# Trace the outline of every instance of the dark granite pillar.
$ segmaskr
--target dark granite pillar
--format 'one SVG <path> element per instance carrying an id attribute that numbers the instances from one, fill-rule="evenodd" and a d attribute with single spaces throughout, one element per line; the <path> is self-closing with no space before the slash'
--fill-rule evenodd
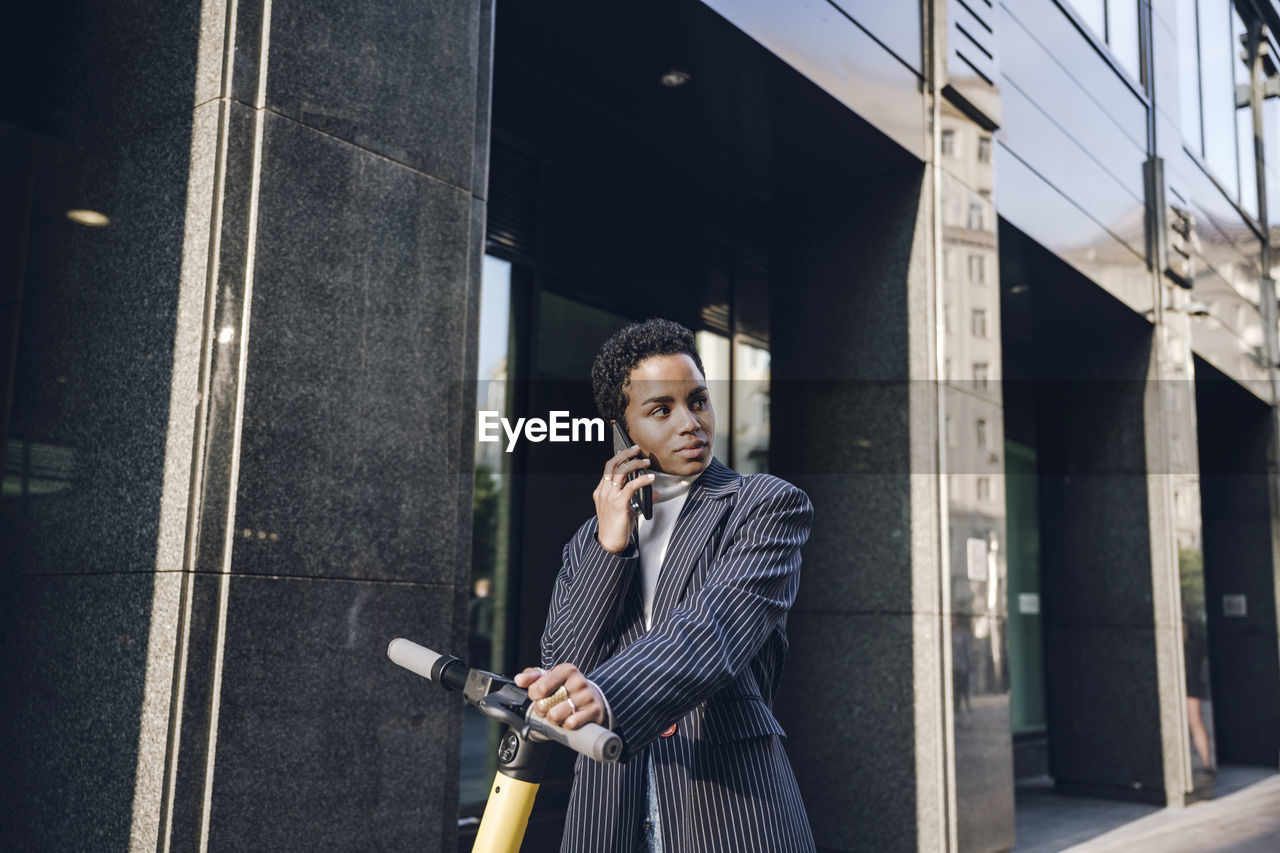
<path id="1" fill-rule="evenodd" d="M 1160 383 L 1148 380 L 1154 368 L 1150 325 L 1048 258 L 1031 279 L 1034 319 L 1036 431 L 1040 478 L 1041 604 L 1044 627 L 1044 663 L 1050 774 L 1059 790 L 1157 802 L 1179 800 L 1186 739 L 1180 732 L 1184 699 L 1172 671 L 1182 649 L 1176 638 L 1177 565 L 1162 491 L 1170 473 Z"/>
<path id="2" fill-rule="evenodd" d="M 1266 472 L 1273 420 L 1266 404 L 1201 361 L 1197 363 L 1196 392 L 1200 426 L 1200 450 L 1204 529 L 1204 575 L 1213 704 L 1213 725 L 1219 762 L 1275 767 L 1280 750 L 1280 642 L 1277 637 L 1277 575 L 1273 541 L 1275 511 Z"/>
<path id="3" fill-rule="evenodd" d="M 24 191 L 5 200 L 19 209 L 5 223 L 5 269 L 16 276 L 13 350 L 6 348 L 3 365 L 11 397 L 0 508 L 0 707 L 0 836 L 11 849 L 40 850 L 155 848 L 176 624 L 171 611 L 181 585 L 208 244 L 215 110 L 206 53 L 200 52 L 201 3 L 174 4 L 162 14 L 139 3 L 99 4 L 68 1 L 20 5 L 6 21 L 5 90 L 25 97 L 3 102 L 4 172 L 23 175 Z M 9 85 L 11 67 L 22 71 L 20 88 Z"/>
<path id="4" fill-rule="evenodd" d="M 936 390 L 932 382 L 907 380 L 929 377 L 933 334 L 929 275 L 929 180 L 924 167 L 884 174 L 814 197 L 794 200 L 779 219 L 772 270 L 771 347 L 773 362 L 771 470 L 807 490 L 816 509 L 815 532 L 806 548 L 801 590 L 788 622 L 792 645 L 778 709 L 818 846 L 826 850 L 938 850 L 946 845 L 943 658 L 938 537 L 939 498 L 933 449 L 937 436 Z"/>
<path id="5" fill-rule="evenodd" d="M 474 330 L 486 191 L 491 4 L 444 2 L 359 5 L 269 0 L 183 4 L 163 12 L 144 4 L 69 4 L 34 55 L 60 57 L 44 106 L 23 119 L 39 148 L 9 443 L 0 538 L 4 556 L 0 657 L 7 728 L 0 836 L 26 849 L 449 849 L 455 842 L 459 714 L 457 702 L 385 660 L 386 641 L 401 634 L 442 649 L 460 648 L 469 544 Z M 111 223 L 92 229 L 64 218 L 71 207 L 103 212 Z"/>

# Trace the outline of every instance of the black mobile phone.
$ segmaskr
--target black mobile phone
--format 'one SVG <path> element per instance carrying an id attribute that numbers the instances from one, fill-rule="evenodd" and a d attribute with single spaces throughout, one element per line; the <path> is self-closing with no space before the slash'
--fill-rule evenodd
<path id="1" fill-rule="evenodd" d="M 635 492 L 631 498 L 631 506 L 638 513 L 651 520 L 653 515 L 652 485 L 646 485 Z M 634 444 L 619 422 L 612 420 L 614 450 L 615 454 L 633 446 Z M 627 482 L 647 472 L 645 469 L 637 467 L 628 472 L 625 478 Z"/>

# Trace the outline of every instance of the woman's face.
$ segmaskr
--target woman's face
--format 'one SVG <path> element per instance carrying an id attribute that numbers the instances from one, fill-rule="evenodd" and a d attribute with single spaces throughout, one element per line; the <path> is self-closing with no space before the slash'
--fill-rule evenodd
<path id="1" fill-rule="evenodd" d="M 625 412 L 625 426 L 630 437 L 652 461 L 651 469 L 681 476 L 700 474 L 710 462 L 715 429 L 715 418 L 705 379 L 691 358 L 685 354 L 651 356 L 640 363 L 630 372 L 630 384 L 626 388 L 628 402 Z"/>

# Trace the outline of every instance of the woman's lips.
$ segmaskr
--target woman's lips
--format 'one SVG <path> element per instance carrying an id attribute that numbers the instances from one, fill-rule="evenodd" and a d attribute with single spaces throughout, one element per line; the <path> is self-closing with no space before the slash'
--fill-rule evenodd
<path id="1" fill-rule="evenodd" d="M 704 442 L 699 444 L 683 448 L 676 451 L 677 454 L 687 459 L 697 459 L 703 455 L 707 446 Z"/>

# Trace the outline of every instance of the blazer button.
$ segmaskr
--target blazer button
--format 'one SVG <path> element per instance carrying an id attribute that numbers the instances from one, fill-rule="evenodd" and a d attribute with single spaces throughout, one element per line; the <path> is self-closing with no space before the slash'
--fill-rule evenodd
<path id="1" fill-rule="evenodd" d="M 664 738 L 668 738 L 672 736 L 676 733 L 677 729 L 677 724 L 673 723 L 669 728 L 662 732 L 660 736 Z"/>

